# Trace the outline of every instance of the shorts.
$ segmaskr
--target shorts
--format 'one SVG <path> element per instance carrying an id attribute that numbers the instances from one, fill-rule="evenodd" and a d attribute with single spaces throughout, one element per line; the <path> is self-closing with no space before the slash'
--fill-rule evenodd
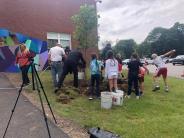
<path id="1" fill-rule="evenodd" d="M 118 75 L 112 75 L 107 77 L 109 78 L 107 79 L 117 79 L 118 77 Z"/>
<path id="2" fill-rule="evenodd" d="M 143 82 L 144 82 L 144 77 L 139 77 L 138 79 L 140 83 Z"/>
<path id="3" fill-rule="evenodd" d="M 167 77 L 167 68 L 161 68 L 159 69 L 158 70 L 155 76 L 156 77 L 160 77 L 160 75 L 162 75 L 164 79 L 165 78 Z"/>

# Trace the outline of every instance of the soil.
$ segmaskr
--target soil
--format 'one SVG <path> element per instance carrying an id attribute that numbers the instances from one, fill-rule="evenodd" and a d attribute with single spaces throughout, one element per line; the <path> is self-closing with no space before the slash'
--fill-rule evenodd
<path id="1" fill-rule="evenodd" d="M 89 138 L 89 134 L 88 134 L 86 129 L 82 127 L 70 120 L 63 117 L 59 116 L 55 113 L 54 114 L 57 119 L 58 127 L 62 129 L 69 137 L 74 138 Z M 41 110 L 40 102 L 35 99 L 34 93 L 30 92 L 30 90 L 28 89 L 24 90 L 23 89 L 22 93 L 30 102 Z M 15 87 L 20 86 L 21 82 L 21 74 L 15 73 L 5 73 L 5 74 L 8 78 L 10 81 Z M 50 120 L 53 120 L 52 116 L 49 109 L 45 103 L 45 110 L 48 118 L 50 118 Z M 87 94 L 88 93 L 88 89 L 85 85 L 85 87 L 84 91 L 80 92 L 83 94 Z"/>

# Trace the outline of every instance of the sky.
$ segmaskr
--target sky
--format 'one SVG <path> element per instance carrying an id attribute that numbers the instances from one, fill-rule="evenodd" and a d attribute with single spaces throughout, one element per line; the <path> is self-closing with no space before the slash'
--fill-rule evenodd
<path id="1" fill-rule="evenodd" d="M 142 42 L 146 37 L 151 30 L 156 27 L 160 27 L 169 28 L 173 26 L 175 22 L 177 22 L 184 23 L 184 0 L 102 0 L 102 3 L 98 3 L 97 6 L 98 11 L 97 11 L 100 16 L 98 23 L 99 23 L 99 27 L 98 32 L 100 37 L 100 41 L 99 45 L 101 48 L 101 43 L 106 41 L 109 40 L 113 42 L 114 43 L 118 42 L 118 40 L 127 39 L 134 39 L 138 44 Z"/>

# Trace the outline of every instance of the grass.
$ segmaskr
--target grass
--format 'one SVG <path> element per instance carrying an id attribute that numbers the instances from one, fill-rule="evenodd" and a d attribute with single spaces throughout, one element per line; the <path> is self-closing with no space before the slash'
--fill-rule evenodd
<path id="1" fill-rule="evenodd" d="M 146 76 L 145 81 L 145 94 L 140 100 L 136 100 L 134 95 L 132 95 L 131 99 L 125 99 L 123 106 L 113 106 L 112 110 L 107 110 L 101 109 L 100 104 L 100 100 L 96 100 L 90 101 L 84 96 L 77 98 L 68 104 L 63 104 L 56 102 L 56 96 L 53 92 L 52 86 L 52 82 L 50 72 L 44 72 L 40 77 L 43 83 L 46 92 L 52 107 L 55 112 L 59 115 L 74 121 L 79 124 L 83 127 L 101 127 L 102 129 L 109 130 L 118 134 L 126 138 L 182 138 L 184 135 L 184 108 L 183 101 L 184 95 L 184 81 L 174 78 L 169 78 L 170 93 L 164 92 L 163 85 L 162 83 L 161 90 L 157 92 L 152 92 L 152 80 L 151 76 Z"/>

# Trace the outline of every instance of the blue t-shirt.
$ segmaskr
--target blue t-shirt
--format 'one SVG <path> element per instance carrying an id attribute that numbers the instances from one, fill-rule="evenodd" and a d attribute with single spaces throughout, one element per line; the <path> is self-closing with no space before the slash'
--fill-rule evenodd
<path id="1" fill-rule="evenodd" d="M 91 75 L 100 74 L 100 66 L 99 62 L 95 59 L 90 62 L 90 67 Z"/>

